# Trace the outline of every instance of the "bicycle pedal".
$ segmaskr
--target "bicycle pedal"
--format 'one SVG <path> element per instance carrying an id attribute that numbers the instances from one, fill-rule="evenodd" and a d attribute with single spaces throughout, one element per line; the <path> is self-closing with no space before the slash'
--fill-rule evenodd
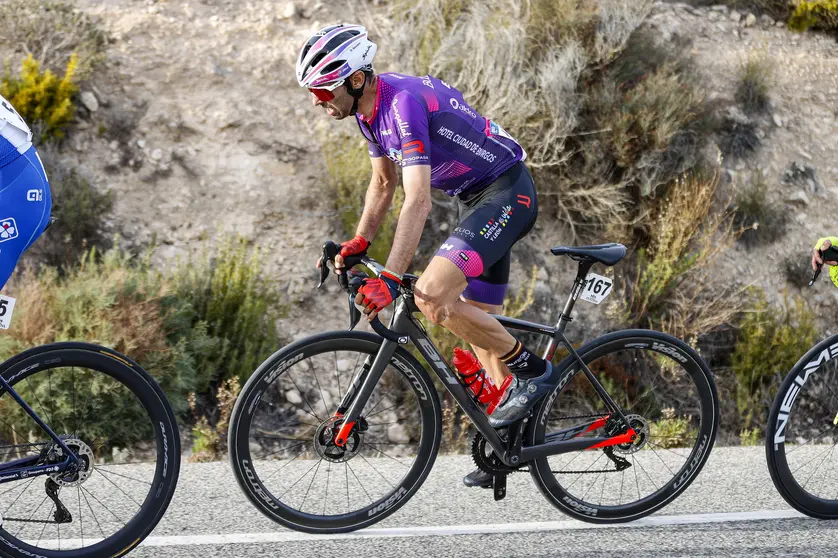
<path id="1" fill-rule="evenodd" d="M 506 494 L 507 479 L 507 475 L 498 475 L 493 478 L 494 500 L 499 501 L 505 498 Z"/>

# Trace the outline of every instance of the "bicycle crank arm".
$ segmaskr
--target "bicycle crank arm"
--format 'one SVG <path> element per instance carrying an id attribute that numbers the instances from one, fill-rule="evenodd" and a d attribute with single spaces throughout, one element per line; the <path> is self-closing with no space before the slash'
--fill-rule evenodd
<path id="1" fill-rule="evenodd" d="M 569 440 L 560 440 L 523 448 L 521 450 L 520 463 L 524 463 L 541 458 L 559 454 L 582 450 L 591 450 L 633 443 L 636 438 L 637 434 L 634 429 L 630 428 L 626 433 L 611 437 L 574 438 Z"/>

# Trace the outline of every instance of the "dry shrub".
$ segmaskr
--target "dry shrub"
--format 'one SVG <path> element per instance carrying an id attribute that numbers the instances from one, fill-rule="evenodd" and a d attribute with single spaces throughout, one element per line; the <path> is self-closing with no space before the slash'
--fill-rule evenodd
<path id="1" fill-rule="evenodd" d="M 227 450 L 227 439 L 229 422 L 236 400 L 241 389 L 241 384 L 236 376 L 225 381 L 218 389 L 216 396 L 218 405 L 209 418 L 206 414 L 199 416 L 200 412 L 198 408 L 197 398 L 195 393 L 190 394 L 188 399 L 190 408 L 197 423 L 192 427 L 193 439 L 193 453 L 190 458 L 190 462 L 205 462 L 218 460 Z"/>
<path id="2" fill-rule="evenodd" d="M 0 6 L 0 46 L 24 57 L 31 55 L 44 67 L 55 72 L 65 69 L 74 53 L 78 58 L 78 73 L 81 79 L 87 78 L 95 67 L 103 61 L 108 40 L 106 34 L 99 28 L 94 20 L 68 3 L 52 0 L 5 0 Z"/>
<path id="3" fill-rule="evenodd" d="M 771 243 L 781 238 L 786 229 L 787 219 L 785 211 L 781 205 L 771 201 L 768 197 L 768 187 L 761 172 L 757 171 L 753 174 L 750 182 L 747 186 L 736 193 L 735 206 L 735 226 L 742 228 L 743 232 L 739 239 L 746 247 L 751 248 L 761 244 Z"/>
<path id="4" fill-rule="evenodd" d="M 524 145 L 539 189 L 542 210 L 560 217 L 574 235 L 597 232 L 611 223 L 627 224 L 642 216 L 645 210 L 636 200 L 637 193 L 651 195 L 681 173 L 699 164 L 706 135 L 700 125 L 707 112 L 697 79 L 677 47 L 659 45 L 649 33 L 637 31 L 653 5 L 649 0 L 503 0 L 446 2 L 442 0 L 395 2 L 385 18 L 376 18 L 374 31 L 386 37 L 387 51 L 382 54 L 398 61 L 398 70 L 418 74 L 428 72 L 453 84 L 480 113 L 499 122 Z"/>
<path id="5" fill-rule="evenodd" d="M 769 105 L 769 99 L 768 92 L 770 88 L 773 70 L 771 62 L 765 53 L 750 52 L 747 59 L 740 68 L 739 81 L 735 95 L 735 99 L 748 114 L 762 114 L 768 111 Z"/>
<path id="6" fill-rule="evenodd" d="M 635 270 L 625 266 L 619 275 L 625 295 L 619 321 L 636 326 L 657 328 L 691 342 L 702 335 L 727 324 L 741 310 L 744 303 L 740 292 L 713 276 L 713 264 L 715 259 L 735 242 L 738 231 L 734 230 L 732 212 L 714 210 L 718 179 L 717 175 L 687 175 L 672 185 L 663 201 L 651 218 L 649 247 L 639 251 Z"/>

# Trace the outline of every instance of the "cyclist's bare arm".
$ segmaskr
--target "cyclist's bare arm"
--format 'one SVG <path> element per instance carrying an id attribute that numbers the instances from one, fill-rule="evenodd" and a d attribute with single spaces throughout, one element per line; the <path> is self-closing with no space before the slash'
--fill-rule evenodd
<path id="1" fill-rule="evenodd" d="M 393 196 L 398 183 L 398 176 L 395 163 L 386 157 L 370 158 L 373 174 L 366 194 L 363 212 L 355 233 L 371 241 L 377 232 L 392 202 Z"/>
<path id="2" fill-rule="evenodd" d="M 394 193 L 398 183 L 398 175 L 395 163 L 386 157 L 371 157 L 372 175 L 366 194 L 363 212 L 355 233 L 370 241 L 372 241 L 391 205 Z M 334 260 L 335 269 L 339 274 L 344 265 L 343 258 L 339 253 Z"/>
<path id="3" fill-rule="evenodd" d="M 404 274 L 408 269 L 421 237 L 428 216 L 432 208 L 430 184 L 431 170 L 430 165 L 414 165 L 403 168 L 403 183 L 405 194 L 405 201 L 400 214 L 394 239 L 386 265 L 387 269 L 400 275 Z"/>

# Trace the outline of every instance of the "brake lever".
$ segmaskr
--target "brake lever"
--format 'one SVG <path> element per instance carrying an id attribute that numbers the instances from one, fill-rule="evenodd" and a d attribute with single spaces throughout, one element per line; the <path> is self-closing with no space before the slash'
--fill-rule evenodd
<path id="1" fill-rule="evenodd" d="M 322 248 L 322 254 L 320 262 L 320 280 L 317 288 L 320 288 L 328 277 L 330 272 L 328 265 L 328 262 L 334 262 L 335 256 L 340 252 L 340 247 L 332 241 L 327 241 Z"/>

